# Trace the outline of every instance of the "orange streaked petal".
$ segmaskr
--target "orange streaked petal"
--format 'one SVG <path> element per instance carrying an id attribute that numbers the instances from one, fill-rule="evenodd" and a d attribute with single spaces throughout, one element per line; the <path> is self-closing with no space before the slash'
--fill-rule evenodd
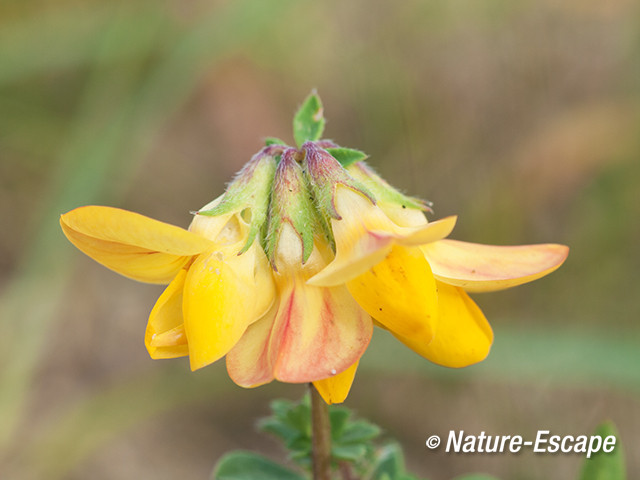
<path id="1" fill-rule="evenodd" d="M 277 354 L 274 369 L 275 378 L 281 381 L 294 383 L 320 380 L 344 371 L 359 359 L 368 345 L 371 338 L 373 327 L 369 315 L 357 305 L 345 287 L 323 288 L 307 285 L 301 276 L 285 285 L 281 292 L 281 300 L 272 332 L 271 347 Z"/>
<path id="2" fill-rule="evenodd" d="M 186 263 L 195 255 L 203 251 L 212 244 L 206 239 L 180 228 L 127 211 L 108 207 L 87 206 L 78 208 L 61 216 L 60 223 L 65 235 L 81 251 L 108 268 L 135 280 L 152 283 L 169 283 Z"/>
<path id="3" fill-rule="evenodd" d="M 193 370 L 206 366 L 224 356 L 238 341 L 249 325 L 263 316 L 274 302 L 275 290 L 270 268 L 262 248 L 255 242 L 249 250 L 240 256 L 237 253 L 243 242 L 228 246 L 220 246 L 220 250 L 212 250 L 199 256 L 190 267 L 186 278 L 183 308 L 188 341 L 191 366 Z"/>
<path id="4" fill-rule="evenodd" d="M 271 382 L 274 378 L 273 372 L 274 356 L 275 352 L 270 349 L 270 343 L 271 333 L 278 305 L 275 301 L 273 306 L 264 317 L 250 325 L 237 343 L 226 356 L 226 365 L 229 376 L 237 385 L 247 388 L 256 387 Z"/>
<path id="5" fill-rule="evenodd" d="M 353 382 L 359 362 L 356 362 L 343 372 L 328 378 L 322 380 L 314 381 L 313 384 L 326 403 L 329 404 L 343 403 L 347 398 Z"/>
<path id="6" fill-rule="evenodd" d="M 493 341 L 493 332 L 483 313 L 463 289 L 442 283 L 437 281 L 439 302 L 438 309 L 439 315 L 437 331 L 435 336 L 431 342 L 427 344 L 412 337 L 395 336 L 411 349 L 433 362 L 443 366 L 457 368 L 468 366 L 481 361 L 485 359 L 489 352 Z"/>
<path id="7" fill-rule="evenodd" d="M 184 332 L 182 309 L 183 292 L 187 270 L 181 270 L 175 278 L 160 296 L 150 314 L 145 335 L 145 344 L 151 357 L 155 359 L 180 357 L 188 355 L 187 341 Z"/>
<path id="8" fill-rule="evenodd" d="M 461 287 L 470 292 L 482 292 L 499 290 L 515 286 L 538 279 L 556 270 L 566 260 L 569 250 L 567 246 L 555 244 L 547 244 L 512 246 L 498 246 L 478 244 L 446 239 L 421 247 L 437 279 L 449 284 Z"/>
<path id="9" fill-rule="evenodd" d="M 385 259 L 365 273 L 347 283 L 348 290 L 361 307 L 387 329 L 402 336 L 420 337 L 421 341 L 428 343 L 434 335 L 436 326 L 438 299 L 435 280 L 428 263 L 419 248 L 394 246 Z"/>

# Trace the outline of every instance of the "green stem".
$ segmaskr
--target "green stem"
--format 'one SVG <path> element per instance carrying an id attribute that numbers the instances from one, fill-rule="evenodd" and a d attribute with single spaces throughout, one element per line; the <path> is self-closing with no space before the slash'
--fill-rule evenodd
<path id="1" fill-rule="evenodd" d="M 331 432 L 328 406 L 322 398 L 311 382 L 309 386 L 311 397 L 312 447 L 313 480 L 331 480 Z"/>

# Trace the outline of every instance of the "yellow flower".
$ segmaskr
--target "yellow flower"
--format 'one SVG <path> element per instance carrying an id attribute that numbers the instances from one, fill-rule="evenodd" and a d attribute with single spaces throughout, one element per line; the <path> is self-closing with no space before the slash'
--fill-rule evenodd
<path id="1" fill-rule="evenodd" d="M 168 285 L 150 313 L 144 342 L 152 358 L 188 357 L 194 371 L 225 356 L 229 375 L 239 386 L 254 387 L 275 380 L 293 383 L 312 382 L 328 403 L 343 402 L 351 387 L 359 360 L 369 344 L 374 324 L 387 330 L 416 352 L 441 365 L 458 368 L 481 361 L 488 354 L 493 338 L 490 325 L 466 292 L 499 290 L 537 279 L 561 266 L 569 249 L 553 244 L 508 247 L 486 246 L 446 239 L 456 223 L 455 216 L 428 223 L 424 203 L 398 193 L 360 161 L 345 170 L 325 148 L 330 142 L 306 142 L 299 151 L 281 144 L 264 148 L 245 166 L 223 195 L 200 210 L 187 230 L 120 209 L 94 206 L 81 207 L 61 216 L 62 231 L 76 247 L 110 269 L 135 280 Z"/>

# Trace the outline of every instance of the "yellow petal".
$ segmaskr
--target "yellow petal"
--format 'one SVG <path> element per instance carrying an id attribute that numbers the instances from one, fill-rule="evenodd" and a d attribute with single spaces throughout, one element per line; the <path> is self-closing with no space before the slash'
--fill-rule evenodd
<path id="1" fill-rule="evenodd" d="M 249 250 L 241 255 L 236 254 L 243 245 L 242 241 L 237 244 L 222 246 L 199 256 L 190 267 L 186 278 L 183 309 L 190 356 L 191 368 L 195 370 L 211 363 L 225 355 L 237 342 L 250 324 L 257 320 L 267 312 L 274 300 L 275 292 L 270 266 L 261 247 L 255 242 Z"/>
<path id="2" fill-rule="evenodd" d="M 433 336 L 437 319 L 437 310 L 438 300 L 435 281 L 428 263 L 418 247 L 407 247 L 395 246 L 384 260 L 365 273 L 347 283 L 348 290 L 361 307 L 387 329 L 402 336 L 417 337 L 427 344 Z"/>
<path id="3" fill-rule="evenodd" d="M 270 343 L 271 333 L 276 313 L 279 305 L 275 303 L 264 317 L 250 325 L 237 343 L 229 352 L 226 357 L 226 365 L 229 376 L 238 385 L 247 388 L 253 388 L 268 383 L 274 379 L 273 368 L 276 353 L 270 349 Z"/>
<path id="4" fill-rule="evenodd" d="M 414 246 L 436 241 L 449 235 L 455 225 L 456 217 L 449 217 L 435 222 L 425 223 L 411 227 L 402 227 L 391 221 L 383 211 L 364 196 L 338 184 L 335 195 L 336 209 L 342 218 L 330 220 L 336 244 L 336 255 L 334 260 L 323 270 L 309 280 L 310 285 L 323 286 L 332 286 L 344 283 L 362 274 L 385 258 L 394 244 Z"/>
<path id="5" fill-rule="evenodd" d="M 60 220 L 63 231 L 67 237 L 76 247 L 101 264 L 123 275 L 136 280 L 153 283 L 168 283 L 192 257 L 210 247 L 211 242 L 204 238 L 180 228 L 132 212 L 108 207 L 89 206 L 78 208 L 62 215 Z"/>
<path id="6" fill-rule="evenodd" d="M 568 247 L 556 244 L 548 244 L 513 246 L 497 246 L 476 244 L 447 239 L 425 245 L 422 249 L 437 279 L 452 285 L 459 286 L 470 292 L 482 292 L 499 290 L 515 286 L 535 280 L 556 270 L 566 259 L 569 251 Z"/>
<path id="7" fill-rule="evenodd" d="M 325 379 L 313 382 L 314 386 L 327 404 L 343 403 L 346 399 L 351 388 L 359 362 L 356 362 L 343 372 Z"/>
<path id="8" fill-rule="evenodd" d="M 150 342 L 150 346 L 155 347 L 162 347 L 187 346 L 186 331 L 185 333 L 184 323 L 163 333 L 157 334 Z M 188 348 L 184 354 L 188 355 Z"/>
<path id="9" fill-rule="evenodd" d="M 328 288 L 310 286 L 305 283 L 304 277 L 299 276 L 280 288 L 281 299 L 272 333 L 271 346 L 277 353 L 274 369 L 275 379 L 292 383 L 315 381 L 344 371 L 361 357 L 369 343 L 373 329 L 371 320 L 365 311 L 360 308 L 344 286 Z"/>
<path id="10" fill-rule="evenodd" d="M 179 357 L 188 355 L 187 341 L 184 332 L 182 309 L 183 292 L 187 270 L 182 269 L 160 296 L 150 314 L 145 335 L 145 344 L 150 355 L 154 359 Z"/>
<path id="11" fill-rule="evenodd" d="M 414 227 L 424 225 L 428 223 L 427 219 L 423 211 L 411 208 L 404 208 L 398 204 L 379 201 L 378 205 L 391 220 L 398 225 L 404 227 Z"/>
<path id="12" fill-rule="evenodd" d="M 221 235 L 223 231 L 232 229 L 237 222 L 234 214 L 228 214 L 217 216 L 209 216 L 198 214 L 196 214 L 193 219 L 189 227 L 189 231 L 199 235 L 220 244 L 231 243 L 224 241 L 217 241 L 217 237 L 227 237 L 227 234 Z"/>
<path id="13" fill-rule="evenodd" d="M 479 307 L 471 300 L 464 290 L 460 288 L 437 282 L 438 288 L 438 310 L 439 314 L 437 332 L 431 343 L 425 343 L 413 337 L 395 336 L 411 349 L 433 362 L 443 366 L 458 368 L 467 366 L 482 361 L 488 354 L 493 341 L 493 333 L 490 326 Z"/>

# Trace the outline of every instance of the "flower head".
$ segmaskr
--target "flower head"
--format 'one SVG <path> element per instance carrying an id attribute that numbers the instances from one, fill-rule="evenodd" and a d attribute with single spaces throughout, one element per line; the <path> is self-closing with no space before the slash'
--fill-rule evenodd
<path id="1" fill-rule="evenodd" d="M 298 150 L 276 140 L 253 157 L 221 196 L 197 212 L 188 230 L 116 208 L 92 206 L 78 208 L 61 216 L 61 226 L 68 239 L 83 252 L 114 271 L 138 281 L 169 284 L 151 311 L 144 341 L 152 358 L 188 357 L 194 371 L 225 356 L 229 375 L 239 385 L 250 388 L 276 380 L 293 383 L 312 382 L 328 403 L 342 402 L 347 397 L 360 358 L 369 344 L 374 324 L 387 330 L 415 352 L 440 365 L 459 368 L 485 359 L 493 341 L 492 328 L 467 292 L 492 291 L 511 287 L 540 278 L 561 266 L 569 251 L 565 246 L 553 244 L 499 247 L 446 239 L 455 226 L 456 216 L 429 222 L 424 214 L 430 210 L 426 203 L 398 192 L 365 165 L 362 152 L 337 147 L 333 142 L 318 139 L 321 133 L 315 114 L 305 121 L 296 118 Z"/>

